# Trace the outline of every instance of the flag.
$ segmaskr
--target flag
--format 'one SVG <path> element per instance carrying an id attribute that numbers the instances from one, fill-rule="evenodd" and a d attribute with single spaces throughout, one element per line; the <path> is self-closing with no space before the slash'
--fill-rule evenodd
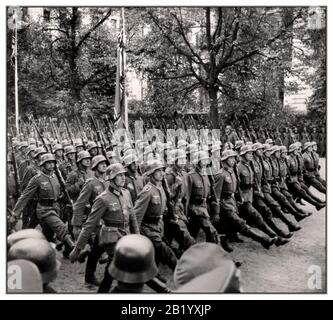
<path id="1" fill-rule="evenodd" d="M 121 8 L 120 28 L 117 39 L 117 62 L 116 85 L 115 99 L 114 110 L 114 116 L 115 122 L 114 124 L 115 128 L 128 128 L 128 111 L 127 106 L 126 83 L 126 63 L 125 40 L 125 29 L 124 12 L 124 8 Z"/>

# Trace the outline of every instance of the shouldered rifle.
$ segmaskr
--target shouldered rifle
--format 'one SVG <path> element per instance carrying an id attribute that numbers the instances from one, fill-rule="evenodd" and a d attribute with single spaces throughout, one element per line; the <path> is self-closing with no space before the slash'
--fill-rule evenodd
<path id="1" fill-rule="evenodd" d="M 171 198 L 171 195 L 170 190 L 165 177 L 164 177 L 162 181 L 162 187 L 164 188 L 167 200 L 167 213 L 164 217 L 166 221 L 168 221 L 172 220 L 176 221 L 177 219 L 175 212 L 175 206 Z"/>
<path id="2" fill-rule="evenodd" d="M 79 130 L 80 135 L 84 149 L 86 150 L 86 145 L 84 137 L 84 133 L 83 133 L 84 131 L 81 123 L 80 120 L 76 114 L 75 117 Z"/>
<path id="3" fill-rule="evenodd" d="M 74 145 L 73 139 L 69 129 L 69 127 L 66 119 L 64 119 L 64 121 L 68 137 L 71 143 L 71 145 Z"/>
<path id="4" fill-rule="evenodd" d="M 107 156 L 105 147 L 101 134 L 100 130 L 97 126 L 95 121 L 92 115 L 89 115 L 90 119 L 91 119 L 91 123 L 95 132 L 97 137 L 97 141 L 100 143 L 102 150 L 103 155 L 106 159 L 108 165 L 110 164 Z"/>
<path id="5" fill-rule="evenodd" d="M 68 206 L 69 205 L 72 209 L 73 205 L 73 202 L 69 195 L 69 194 L 66 188 L 64 179 L 58 167 L 57 163 L 55 163 L 55 166 L 54 171 L 59 181 L 60 186 L 62 191 L 64 195 L 64 198 Z M 39 137 L 42 142 L 44 149 L 51 153 L 52 152 L 48 147 L 46 144 L 43 136 L 38 128 L 37 124 L 36 123 L 32 117 L 31 116 L 31 120 L 34 127 Z"/>

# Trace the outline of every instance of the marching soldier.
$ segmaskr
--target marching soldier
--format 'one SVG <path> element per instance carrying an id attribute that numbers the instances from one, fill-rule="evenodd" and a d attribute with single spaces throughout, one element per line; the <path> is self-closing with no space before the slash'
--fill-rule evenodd
<path id="1" fill-rule="evenodd" d="M 72 222 L 74 239 L 77 239 L 81 231 L 82 225 L 86 220 L 90 213 L 90 209 L 92 206 L 95 199 L 108 187 L 109 183 L 105 179 L 107 164 L 105 157 L 101 155 L 93 157 L 92 165 L 91 167 L 94 173 L 93 177 L 86 180 L 73 207 L 73 215 Z M 100 283 L 95 276 L 96 267 L 97 267 L 98 260 L 102 255 L 104 251 L 103 247 L 99 245 L 99 238 L 100 224 L 96 228 L 95 236 L 88 241 L 92 246 L 88 256 L 85 273 L 85 282 L 88 284 L 92 284 L 98 286 Z M 91 157 L 88 151 L 81 151 L 79 154 L 84 155 Z"/>
<path id="2" fill-rule="evenodd" d="M 58 179 L 54 174 L 55 158 L 53 154 L 47 153 L 43 155 L 42 154 L 40 163 L 41 171 L 32 178 L 20 197 L 13 211 L 13 216 L 10 218 L 15 222 L 19 218 L 23 210 L 31 199 L 36 195 L 37 201 L 37 217 L 41 226 L 44 234 L 49 241 L 53 239 L 53 234 L 56 234 L 57 238 L 67 246 L 71 248 L 75 246 L 68 231 L 66 226 L 60 218 L 60 212 L 59 199 L 61 195 L 60 186 Z M 48 230 L 47 234 L 43 231 Z"/>
<path id="3" fill-rule="evenodd" d="M 239 178 L 239 189 L 240 195 L 242 202 L 239 207 L 239 211 L 240 215 L 249 225 L 257 228 L 265 233 L 272 238 L 277 238 L 275 243 L 277 246 L 284 245 L 290 241 L 281 237 L 277 237 L 276 233 L 267 225 L 262 217 L 258 211 L 254 208 L 252 204 L 253 200 L 253 194 L 254 174 L 251 164 L 253 159 L 253 150 L 251 146 L 246 145 L 246 146 L 241 147 L 240 153 L 241 159 L 237 165 L 237 169 Z"/>
<path id="4" fill-rule="evenodd" d="M 308 192 L 308 189 L 305 185 L 305 189 L 299 180 L 299 162 L 297 157 L 298 149 L 298 144 L 291 144 L 288 151 L 289 153 L 289 157 L 287 161 L 289 173 L 289 179 L 287 180 L 287 184 L 290 191 L 299 198 L 303 199 L 316 207 L 317 211 L 321 210 L 326 204 L 320 201 L 320 200 L 313 197 L 312 193 Z"/>
<path id="5" fill-rule="evenodd" d="M 237 188 L 237 180 L 234 169 L 237 153 L 232 150 L 227 150 L 222 153 L 222 158 L 223 168 L 222 172 L 215 176 L 215 190 L 218 202 L 220 205 L 220 215 L 222 227 L 225 228 L 226 234 L 230 233 L 233 234 L 238 232 L 243 235 L 261 243 L 264 248 L 268 249 L 275 243 L 277 239 L 276 237 L 272 238 L 266 235 L 262 235 L 248 225 L 244 219 L 239 216 L 235 195 Z"/>
<path id="6" fill-rule="evenodd" d="M 93 157 L 97 155 L 98 155 L 98 146 L 95 142 L 91 141 L 90 140 L 87 144 L 87 150 L 90 154 L 92 158 Z"/>
<path id="7" fill-rule="evenodd" d="M 64 179 L 66 180 L 69 173 L 73 171 L 77 168 L 76 163 L 76 151 L 74 147 L 72 146 L 66 146 L 65 148 L 64 146 L 64 151 L 66 159 L 66 161 L 60 165 L 59 164 L 59 169 Z"/>
<path id="8" fill-rule="evenodd" d="M 104 277 L 99 287 L 98 292 L 103 293 L 109 292 L 113 280 L 108 271 L 109 266 L 113 258 L 117 241 L 123 236 L 132 233 L 139 233 L 138 223 L 134 212 L 129 191 L 123 188 L 125 184 L 125 174 L 126 170 L 120 163 L 109 165 L 106 174 L 106 178 L 110 183 L 108 188 L 97 197 L 93 204 L 92 209 L 85 223 L 79 236 L 75 247 L 71 253 L 70 258 L 73 263 L 77 260 L 81 250 L 84 248 L 102 218 L 105 224 L 101 227 L 100 234 L 99 244 L 104 247 L 105 251 L 108 253 L 109 259 L 104 272 Z"/>
<path id="9" fill-rule="evenodd" d="M 171 201 L 174 206 L 175 216 L 176 220 L 168 220 L 165 231 L 166 237 L 170 244 L 174 238 L 179 243 L 179 254 L 184 251 L 196 242 L 194 238 L 190 234 L 187 228 L 188 221 L 186 211 L 186 204 L 188 192 L 187 189 L 187 173 L 184 171 L 186 163 L 186 154 L 184 150 L 177 149 L 174 156 L 173 163 L 170 167 L 166 169 L 165 176 L 170 192 Z"/>
<path id="10" fill-rule="evenodd" d="M 77 154 L 82 151 L 84 150 L 84 145 L 82 139 L 78 138 L 79 139 L 75 139 L 74 144 L 74 146 L 76 150 Z"/>
<path id="11" fill-rule="evenodd" d="M 34 152 L 36 148 L 35 145 L 29 145 L 27 149 L 26 150 L 26 159 L 22 162 L 18 168 L 18 173 L 20 180 L 22 180 L 27 167 L 33 163 L 34 156 Z"/>
<path id="12" fill-rule="evenodd" d="M 303 175 L 304 179 L 305 182 L 308 187 L 312 186 L 320 192 L 326 194 L 326 187 L 323 185 L 321 183 L 316 177 L 316 173 L 315 163 L 314 159 L 312 155 L 312 148 L 313 144 L 311 142 L 307 142 L 304 144 L 303 151 L 304 171 Z"/>
<path id="13" fill-rule="evenodd" d="M 55 155 L 56 160 L 58 165 L 60 166 L 61 165 L 65 162 L 64 155 L 64 149 L 62 145 L 60 144 L 56 144 L 53 148 L 53 152 Z"/>
<path id="14" fill-rule="evenodd" d="M 189 172 L 187 177 L 188 193 L 187 205 L 189 221 L 188 228 L 193 238 L 196 239 L 199 231 L 201 228 L 205 233 L 207 242 L 219 243 L 219 240 L 217 231 L 211 222 L 218 224 L 219 217 L 218 214 L 218 210 L 212 202 L 216 203 L 215 194 L 209 178 L 208 176 L 207 167 L 210 161 L 209 154 L 205 151 L 199 151 L 194 158 L 193 161 L 195 168 Z"/>
<path id="15" fill-rule="evenodd" d="M 142 234 L 149 238 L 153 243 L 155 250 L 155 259 L 157 266 L 161 261 L 161 263 L 169 266 L 171 270 L 174 270 L 177 262 L 177 258 L 172 250 L 163 239 L 164 231 L 163 215 L 165 215 L 167 198 L 164 190 L 162 186 L 162 181 L 164 178 L 164 164 L 159 160 L 152 160 L 147 163 L 147 170 L 145 173 L 148 178 L 149 176 L 149 181 L 138 196 L 135 204 L 134 211 Z"/>
<path id="16" fill-rule="evenodd" d="M 127 169 L 126 176 L 125 188 L 129 191 L 131 195 L 132 203 L 135 204 L 137 198 L 139 193 L 141 192 L 144 186 L 144 179 L 138 172 L 138 168 L 137 163 L 138 159 L 136 155 L 135 154 L 135 150 L 131 149 L 132 151 L 133 152 L 127 154 L 123 159 L 123 163 L 125 168 Z"/>
<path id="17" fill-rule="evenodd" d="M 319 156 L 317 152 L 317 145 L 316 141 L 312 141 L 312 151 L 311 153 L 314 161 L 315 171 L 315 175 L 317 179 L 318 180 L 319 180 L 322 185 L 326 187 L 326 181 L 322 178 L 321 177 L 319 172 L 320 168 L 319 161 Z"/>

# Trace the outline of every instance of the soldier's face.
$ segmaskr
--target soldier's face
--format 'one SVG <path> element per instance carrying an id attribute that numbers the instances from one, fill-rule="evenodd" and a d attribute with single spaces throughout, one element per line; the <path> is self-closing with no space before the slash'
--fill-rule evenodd
<path id="1" fill-rule="evenodd" d="M 253 153 L 251 152 L 247 152 L 245 155 L 245 159 L 248 161 L 252 161 L 253 159 Z"/>
<path id="2" fill-rule="evenodd" d="M 92 161 L 88 158 L 84 159 L 81 161 L 81 162 L 83 166 L 88 167 L 90 166 L 91 162 Z"/>
<path id="3" fill-rule="evenodd" d="M 96 156 L 98 153 L 98 149 L 96 146 L 94 149 L 93 147 L 90 151 L 90 153 L 92 156 Z"/>
<path id="4" fill-rule="evenodd" d="M 78 153 L 83 150 L 84 150 L 83 146 L 77 146 L 76 149 L 77 153 Z"/>
<path id="5" fill-rule="evenodd" d="M 73 160 L 75 160 L 75 153 L 70 153 L 67 155 L 68 159 Z"/>
<path id="6" fill-rule="evenodd" d="M 307 148 L 307 151 L 310 152 L 313 150 L 313 147 L 311 146 Z"/>
<path id="7" fill-rule="evenodd" d="M 107 168 L 107 163 L 104 161 L 100 163 L 97 165 L 97 170 L 101 173 L 105 173 Z"/>
<path id="8" fill-rule="evenodd" d="M 284 159 L 287 157 L 287 152 L 282 152 L 281 154 L 281 158 Z"/>
<path id="9" fill-rule="evenodd" d="M 226 161 L 226 164 L 227 162 L 228 166 L 233 167 L 234 166 L 236 162 L 236 158 L 234 157 L 229 157 Z"/>
<path id="10" fill-rule="evenodd" d="M 200 163 L 202 167 L 206 167 L 210 162 L 210 160 L 208 159 L 204 159 L 199 162 Z"/>
<path id="11" fill-rule="evenodd" d="M 281 156 L 281 152 L 280 151 L 276 151 L 274 154 L 275 157 L 279 159 Z"/>
<path id="12" fill-rule="evenodd" d="M 176 165 L 180 168 L 183 169 L 185 167 L 186 163 L 186 158 L 180 158 L 176 161 Z"/>
<path id="13" fill-rule="evenodd" d="M 155 170 L 155 172 L 153 174 L 153 179 L 157 181 L 162 181 L 164 177 L 164 170 L 162 169 L 157 169 L 159 170 Z"/>
<path id="14" fill-rule="evenodd" d="M 313 148 L 312 146 L 313 151 L 317 151 L 317 145 L 313 145 Z"/>
<path id="15" fill-rule="evenodd" d="M 115 186 L 122 187 L 125 185 L 125 175 L 124 173 L 120 173 L 122 174 L 118 174 L 114 179 L 114 183 L 117 185 Z"/>
<path id="16" fill-rule="evenodd" d="M 263 149 L 257 149 L 255 153 L 256 153 L 257 156 L 262 157 L 263 153 Z"/>
<path id="17" fill-rule="evenodd" d="M 50 171 L 52 171 L 54 169 L 55 165 L 56 164 L 52 161 L 49 161 L 45 162 L 44 166 L 45 170 Z"/>
<path id="18" fill-rule="evenodd" d="M 61 148 L 60 150 L 56 150 L 55 155 L 58 157 L 62 157 L 63 155 L 63 151 Z"/>
<path id="19" fill-rule="evenodd" d="M 136 172 L 137 170 L 137 164 L 138 163 L 134 162 L 129 165 L 129 169 L 133 172 Z"/>

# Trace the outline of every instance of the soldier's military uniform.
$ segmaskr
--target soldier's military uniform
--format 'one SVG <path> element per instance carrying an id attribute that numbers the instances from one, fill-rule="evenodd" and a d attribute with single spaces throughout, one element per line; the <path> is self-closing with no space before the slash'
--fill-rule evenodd
<path id="1" fill-rule="evenodd" d="M 37 198 L 37 204 L 36 213 L 44 233 L 44 227 L 54 232 L 59 240 L 63 242 L 69 234 L 66 226 L 59 217 L 60 209 L 58 202 L 61 194 L 60 191 L 60 184 L 55 174 L 47 175 L 41 171 L 32 178 L 20 197 L 14 209 L 15 215 L 20 215 L 30 199 L 32 199 L 36 194 Z M 48 240 L 52 240 L 49 234 L 45 234 Z"/>
<path id="2" fill-rule="evenodd" d="M 304 188 L 301 184 L 299 180 L 299 163 L 296 155 L 292 154 L 291 154 L 287 160 L 288 169 L 289 173 L 289 177 L 287 180 L 287 185 L 289 190 L 296 196 L 305 200 L 316 207 L 319 210 L 322 206 L 321 202 L 317 199 L 312 196 L 312 193 L 308 192 L 308 187 Z"/>
<path id="3" fill-rule="evenodd" d="M 94 175 L 92 171 L 90 169 L 84 170 L 77 168 L 77 169 L 69 173 L 66 182 L 66 188 L 70 196 L 73 201 L 76 201 L 84 184 L 86 180 L 92 178 Z"/>
<path id="4" fill-rule="evenodd" d="M 314 163 L 315 171 L 315 175 L 318 181 L 322 182 L 320 183 L 326 187 L 326 181 L 321 177 L 319 172 L 320 168 L 319 161 L 319 156 L 317 152 L 313 150 L 311 153 Z"/>
<path id="5" fill-rule="evenodd" d="M 68 175 L 73 171 L 77 169 L 77 165 L 76 165 L 75 161 L 68 160 L 59 165 L 59 169 L 64 179 L 65 180 L 66 180 Z"/>
<path id="6" fill-rule="evenodd" d="M 197 168 L 196 168 L 190 172 L 187 177 L 188 193 L 188 202 L 187 200 L 189 222 L 188 229 L 195 240 L 201 227 L 201 229 L 205 232 L 207 242 L 211 242 L 218 243 L 218 234 L 216 230 L 211 221 L 211 216 L 214 220 L 218 213 L 219 212 L 213 211 L 215 207 L 211 207 L 210 213 L 208 210 L 208 202 L 211 196 L 214 196 L 211 193 L 211 184 L 207 172 L 202 172 Z"/>
<path id="7" fill-rule="evenodd" d="M 130 194 L 127 189 L 117 187 L 111 180 L 109 187 L 97 197 L 93 205 L 87 220 L 84 224 L 76 245 L 76 248 L 82 250 L 85 246 L 101 220 L 102 219 L 104 223 L 100 231 L 100 245 L 104 247 L 105 251 L 108 253 L 109 259 L 105 269 L 104 278 L 99 288 L 98 292 L 109 292 L 112 282 L 112 278 L 108 272 L 108 268 L 112 260 L 117 241 L 123 236 L 132 233 L 139 233 L 138 223 L 134 213 Z"/>
<path id="8" fill-rule="evenodd" d="M 321 183 L 316 177 L 316 171 L 315 162 L 311 152 L 304 151 L 303 156 L 303 161 L 304 165 L 303 172 L 304 181 L 308 187 L 312 186 L 320 192 L 326 194 L 326 187 L 323 185 Z"/>
<path id="9" fill-rule="evenodd" d="M 169 221 L 166 227 L 165 232 L 166 237 L 171 244 L 173 237 L 179 244 L 179 249 L 182 251 L 188 248 L 196 242 L 194 238 L 190 234 L 187 228 L 188 219 L 186 213 L 186 204 L 188 192 L 187 191 L 187 175 L 185 171 L 177 170 L 176 166 L 173 166 L 166 169 L 165 176 L 167 183 L 169 187 L 171 200 L 174 204 L 174 208 L 176 217 L 176 221 Z"/>
<path id="10" fill-rule="evenodd" d="M 144 179 L 142 176 L 137 173 L 138 174 L 133 174 L 128 172 L 126 175 L 125 188 L 129 191 L 131 195 L 132 202 L 134 205 L 136 201 L 139 193 L 141 192 L 144 187 L 145 184 Z"/>
<path id="11" fill-rule="evenodd" d="M 153 243 L 155 250 L 155 255 L 156 265 L 160 262 L 169 266 L 173 271 L 177 262 L 176 257 L 172 250 L 166 243 L 163 238 L 164 230 L 163 216 L 166 210 L 166 201 L 167 201 L 165 192 L 162 186 L 158 186 L 149 181 L 139 195 L 136 201 L 134 209 L 140 229 L 142 234 L 148 237 Z"/>

